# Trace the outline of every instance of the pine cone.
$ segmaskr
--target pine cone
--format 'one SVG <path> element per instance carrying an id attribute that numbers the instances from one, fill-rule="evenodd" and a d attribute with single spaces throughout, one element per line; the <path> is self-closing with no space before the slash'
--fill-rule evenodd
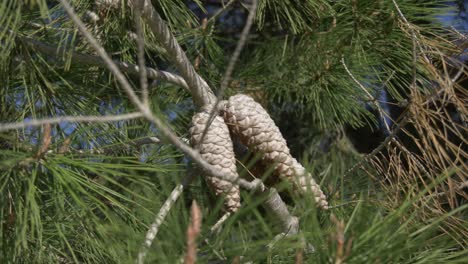
<path id="1" fill-rule="evenodd" d="M 191 138 L 191 142 L 194 147 L 198 149 L 203 159 L 220 171 L 222 174 L 229 175 L 238 176 L 237 172 L 236 163 L 233 147 L 228 128 L 224 122 L 223 118 L 216 115 L 207 131 L 202 143 L 200 144 L 201 139 L 210 115 L 209 111 L 207 110 L 194 115 L 192 119 L 192 125 L 190 129 Z M 240 191 L 238 185 L 234 185 L 230 182 L 208 175 L 206 179 L 209 185 L 215 192 L 216 196 L 225 195 L 225 209 L 230 212 L 236 211 L 240 206 Z"/>
<path id="2" fill-rule="evenodd" d="M 225 103 L 223 113 L 225 120 L 233 134 L 239 137 L 240 141 L 247 146 L 254 152 L 258 153 L 262 153 L 262 163 L 266 166 L 276 163 L 275 168 L 274 176 L 291 182 L 302 191 L 306 191 L 310 187 L 314 195 L 317 205 L 322 208 L 327 209 L 328 205 L 326 198 L 319 186 L 312 177 L 298 161 L 291 156 L 288 146 L 279 129 L 264 108 L 247 95 L 240 94 L 230 97 L 227 103 Z"/>

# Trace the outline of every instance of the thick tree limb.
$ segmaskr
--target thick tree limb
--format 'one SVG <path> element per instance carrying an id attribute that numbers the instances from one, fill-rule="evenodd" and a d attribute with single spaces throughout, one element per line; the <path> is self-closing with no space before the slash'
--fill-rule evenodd
<path id="1" fill-rule="evenodd" d="M 197 74 L 193 66 L 182 49 L 166 24 L 157 12 L 149 0 L 145 0 L 142 12 L 142 17 L 150 27 L 153 33 L 159 40 L 168 53 L 169 57 L 187 83 L 192 95 L 195 104 L 199 107 L 215 102 L 215 96 L 207 83 L 201 76 Z M 134 8 L 137 1 L 130 1 L 129 4 Z"/>
<path id="2" fill-rule="evenodd" d="M 268 191 L 269 196 L 263 205 L 267 212 L 271 215 L 281 224 L 283 233 L 286 235 L 290 235 L 297 234 L 299 230 L 299 219 L 296 217 L 291 215 L 286 205 L 282 200 L 275 188 L 270 188 Z"/>

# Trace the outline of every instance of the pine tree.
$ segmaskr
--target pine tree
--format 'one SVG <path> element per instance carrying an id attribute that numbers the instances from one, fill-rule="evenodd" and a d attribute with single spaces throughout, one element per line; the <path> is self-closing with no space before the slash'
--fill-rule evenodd
<path id="1" fill-rule="evenodd" d="M 196 259 L 200 262 L 306 263 L 466 263 L 467 259 L 466 200 L 467 178 L 466 113 L 466 31 L 461 27 L 444 27 L 442 15 L 466 11 L 465 1 L 419 0 L 279 0 L 211 0 L 193 1 L 171 0 L 7 0 L 0 2 L 0 196 L 0 263 L 174 263 Z M 253 107 L 245 113 L 235 107 Z M 238 98 L 249 98 L 238 104 Z M 189 209 L 194 200 L 199 204 Z"/>

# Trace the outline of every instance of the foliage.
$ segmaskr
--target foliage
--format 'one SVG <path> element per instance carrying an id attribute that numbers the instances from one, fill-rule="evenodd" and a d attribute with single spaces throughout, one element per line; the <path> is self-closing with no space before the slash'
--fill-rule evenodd
<path id="1" fill-rule="evenodd" d="M 336 263 L 467 263 L 466 202 L 466 90 L 451 80 L 456 72 L 466 79 L 466 70 L 451 59 L 464 51 L 453 41 L 458 34 L 437 24 L 434 17 L 449 10 L 448 1 L 401 0 L 396 2 L 379 0 L 297 1 L 262 0 L 259 5 L 254 30 L 235 70 L 226 94 L 248 93 L 266 106 L 287 137 L 292 149 L 320 182 L 334 207 L 328 211 L 315 210 L 312 198 L 291 196 L 287 186 L 279 186 L 293 213 L 301 219 L 301 229 L 298 235 L 282 239 L 271 247 L 267 247 L 278 232 L 274 219 L 270 219 L 261 207 L 265 198 L 243 191 L 242 208 L 227 221 L 219 233 L 212 234 L 209 229 L 221 215 L 222 200 L 210 195 L 205 183 L 199 176 L 190 184 L 165 221 L 147 259 L 148 263 L 175 263 L 184 257 L 185 231 L 189 221 L 189 206 L 194 199 L 201 205 L 204 220 L 199 241 L 199 262 L 232 261 L 238 258 L 256 263 L 293 263 L 303 257 L 305 262 Z M 0 263 L 130 263 L 134 261 L 145 234 L 159 209 L 174 187 L 193 169 L 192 162 L 173 146 L 164 143 L 143 145 L 135 144 L 138 139 L 154 136 L 161 137 L 159 129 L 139 119 L 106 123 L 68 123 L 0 132 Z M 0 2 L 0 123 L 66 115 L 100 115 L 130 112 L 134 109 L 110 72 L 101 67 L 73 62 L 71 51 L 94 55 L 94 51 L 80 34 L 57 1 L 35 0 L 24 1 L 9 0 Z M 245 6 L 237 1 L 204 25 L 194 12 L 209 13 L 208 1 L 151 1 L 168 24 L 199 72 L 215 90 L 219 87 L 240 32 L 227 32 L 225 28 L 242 28 L 243 19 L 238 26 L 227 17 L 234 9 L 245 15 Z M 113 59 L 136 65 L 135 28 L 131 10 L 124 4 L 119 8 L 101 8 L 92 0 L 72 0 L 73 6 Z M 377 131 L 380 118 L 367 94 L 377 97 L 383 89 L 389 92 L 393 105 L 404 106 L 397 117 L 388 111 L 394 133 L 376 153 L 363 158 L 343 134 L 346 127 L 358 128 L 368 126 Z M 156 81 L 150 86 L 151 109 L 183 138 L 187 136 L 189 123 L 194 110 L 189 92 L 173 84 Z M 176 72 L 168 62 L 167 54 L 150 30 L 145 27 L 145 59 L 148 67 Z M 36 50 L 30 39 L 37 40 L 57 48 L 54 57 Z M 139 76 L 127 75 L 139 93 Z M 356 84 L 343 66 L 343 61 L 365 90 Z M 238 163 L 240 171 L 249 164 Z M 332 141 L 324 148 L 324 140 Z M 97 20 L 88 13 L 93 10 Z"/>

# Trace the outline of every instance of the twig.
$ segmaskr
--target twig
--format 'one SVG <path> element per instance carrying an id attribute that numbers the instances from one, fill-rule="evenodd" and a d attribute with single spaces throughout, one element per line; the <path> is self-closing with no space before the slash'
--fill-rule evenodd
<path id="1" fill-rule="evenodd" d="M 402 11 L 399 7 L 396 1 L 397 0 L 392 0 L 393 3 L 400 17 L 406 25 L 411 32 L 412 37 L 413 41 L 415 41 L 423 56 L 423 57 L 427 63 L 430 63 L 430 61 L 428 57 L 426 56 L 424 52 L 421 44 L 417 39 L 417 35 L 419 35 L 419 32 L 418 32 L 414 29 L 412 25 L 406 18 Z"/>
<path id="2" fill-rule="evenodd" d="M 144 51 L 145 44 L 144 39 L 143 29 L 141 21 L 141 14 L 144 3 L 144 0 L 136 0 L 136 6 L 134 9 L 134 18 L 136 29 L 137 38 L 136 39 L 138 51 L 137 53 L 138 61 L 139 68 L 141 69 L 140 76 L 140 84 L 142 92 L 142 99 L 144 106 L 149 106 L 148 83 L 145 64 Z"/>
<path id="3" fill-rule="evenodd" d="M 202 217 L 201 212 L 196 202 L 197 201 L 193 201 L 191 208 L 191 222 L 187 230 L 187 249 L 184 263 L 187 264 L 195 264 L 197 256 L 196 257 L 197 251 L 197 247 L 196 240 L 200 232 L 201 228 L 201 223 Z"/>
<path id="4" fill-rule="evenodd" d="M 224 0 L 222 3 L 225 5 L 214 14 L 209 18 L 207 22 L 209 23 L 213 21 L 214 20 L 226 10 L 229 6 L 233 4 L 236 0 L 230 0 L 228 3 L 224 4 Z"/>
<path id="5" fill-rule="evenodd" d="M 210 111 L 210 116 L 201 138 L 200 141 L 202 143 L 206 135 L 209 127 L 213 121 L 218 112 L 218 107 L 220 102 L 224 95 L 224 93 L 230 80 L 236 63 L 246 42 L 249 33 L 255 17 L 258 1 L 259 0 L 253 0 L 250 8 L 248 17 L 245 25 L 242 32 L 239 40 L 229 62 L 221 83 L 221 85 L 217 95 L 215 104 Z"/>
<path id="6" fill-rule="evenodd" d="M 140 249 L 137 260 L 137 264 L 143 264 L 149 248 L 151 247 L 152 243 L 158 232 L 160 227 L 170 210 L 174 204 L 178 199 L 182 193 L 184 188 L 190 183 L 193 178 L 194 174 L 190 173 L 190 174 L 186 176 L 180 184 L 175 187 L 160 209 L 155 219 L 148 230 L 143 245 Z"/>
<path id="7" fill-rule="evenodd" d="M 76 151 L 80 154 L 107 154 L 112 153 L 112 152 L 117 150 L 126 148 L 130 146 L 136 147 L 140 147 L 144 145 L 155 144 L 161 144 L 163 143 L 158 137 L 151 136 L 147 137 L 139 138 L 128 141 L 121 144 L 115 144 L 95 149 L 90 149 L 86 151 L 80 150 Z"/>
<path id="8" fill-rule="evenodd" d="M 148 136 L 150 137 L 146 137 L 135 139 L 130 142 L 129 143 L 133 145 L 140 146 L 148 144 L 160 144 L 161 142 L 162 141 L 158 138 L 153 136 Z"/>
<path id="9" fill-rule="evenodd" d="M 164 144 L 159 138 L 152 136 L 140 138 L 120 143 L 122 144 L 114 144 L 106 146 L 99 148 L 85 149 L 87 150 L 79 149 L 70 149 L 71 138 L 67 137 L 63 142 L 61 146 L 56 151 L 52 149 L 47 151 L 42 155 L 51 154 L 63 154 L 70 153 L 79 155 L 94 154 L 108 154 L 120 149 L 126 148 L 130 146 L 136 147 L 140 147 L 144 145 L 153 144 Z M 33 149 L 31 148 L 26 149 L 26 151 L 30 151 Z M 185 138 L 181 140 L 186 140 Z"/>
<path id="10" fill-rule="evenodd" d="M 97 56 L 68 51 L 63 47 L 53 46 L 37 40 L 26 37 L 17 37 L 23 44 L 29 48 L 47 55 L 53 56 L 59 59 L 63 60 L 63 57 L 58 54 L 69 54 L 72 61 L 86 65 L 89 65 L 101 67 L 107 67 L 106 61 Z M 160 80 L 172 83 L 182 87 L 187 90 L 188 88 L 187 84 L 182 77 L 169 72 L 156 70 L 152 68 L 145 67 L 147 78 L 155 80 Z M 132 75 L 139 76 L 142 68 L 136 65 L 116 60 L 112 60 L 118 67 L 122 71 Z"/>
<path id="11" fill-rule="evenodd" d="M 370 153 L 368 154 L 355 164 L 347 171 L 346 172 L 343 177 L 346 177 L 351 173 L 357 168 L 359 167 L 365 162 L 369 160 L 379 153 L 385 147 L 386 147 L 389 142 L 393 140 L 393 139 L 400 131 L 410 120 L 409 116 L 405 116 L 400 122 L 401 123 L 396 123 L 396 125 L 392 132 L 387 136 L 383 142 Z"/>
<path id="12" fill-rule="evenodd" d="M 253 0 L 250 7 L 248 17 L 245 25 L 243 29 L 239 40 L 229 62 L 222 80 L 219 93 L 218 98 L 222 98 L 222 96 L 230 80 L 236 63 L 246 42 L 248 36 L 255 17 L 258 3 L 258 0 Z"/>
<path id="13" fill-rule="evenodd" d="M 226 212 L 210 229 L 211 232 L 213 233 L 218 231 L 223 223 L 231 216 L 231 214 L 230 212 Z"/>
<path id="14" fill-rule="evenodd" d="M 10 130 L 17 129 L 21 129 L 29 127 L 34 127 L 41 126 L 47 124 L 58 124 L 64 122 L 72 122 L 93 123 L 97 123 L 112 122 L 133 119 L 143 117 L 143 113 L 135 112 L 133 113 L 116 115 L 96 116 L 66 116 L 50 118 L 40 119 L 36 119 L 22 122 L 10 123 L 0 123 L 0 132 Z"/>
<path id="15" fill-rule="evenodd" d="M 273 248 L 278 242 L 286 237 L 286 233 L 281 233 L 277 235 L 272 239 L 273 240 L 269 242 L 266 247 L 270 250 L 273 249 Z"/>
<path id="16" fill-rule="evenodd" d="M 451 29 L 458 35 L 460 39 L 464 41 L 468 40 L 468 36 L 467 34 L 463 34 L 460 32 L 452 25 L 451 27 L 450 25 L 450 29 Z"/>
<path id="17" fill-rule="evenodd" d="M 375 106 L 376 107 L 383 122 L 387 131 L 391 132 L 391 129 L 386 121 L 385 122 L 386 117 L 391 118 L 387 115 L 385 115 L 385 112 L 379 104 L 376 98 L 360 83 L 350 71 L 347 66 L 343 57 L 341 60 L 341 62 L 345 69 L 348 74 L 358 86 L 359 87 L 366 93 L 369 98 L 369 99 Z M 410 157 L 414 160 L 417 166 L 428 176 L 430 175 L 429 173 L 421 162 L 403 145 L 394 137 L 392 137 L 391 140 L 394 143 L 401 149 Z M 391 121 L 394 122 L 394 120 Z"/>

